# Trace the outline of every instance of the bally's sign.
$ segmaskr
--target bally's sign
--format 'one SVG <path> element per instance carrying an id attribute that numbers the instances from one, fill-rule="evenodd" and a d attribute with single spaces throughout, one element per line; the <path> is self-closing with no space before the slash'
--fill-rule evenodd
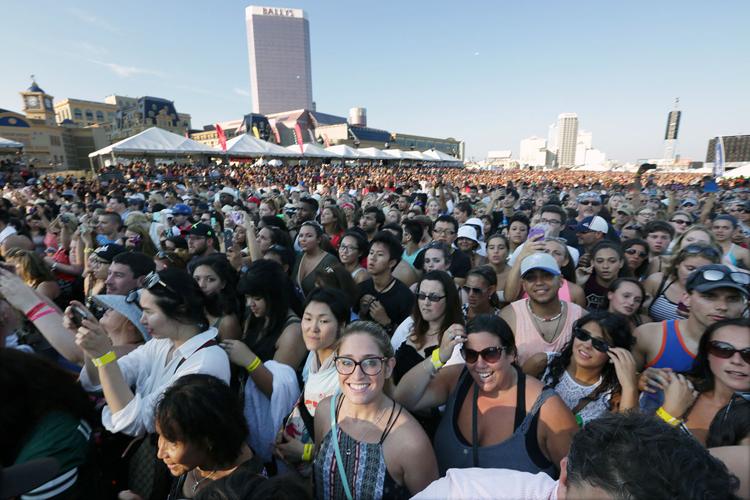
<path id="1" fill-rule="evenodd" d="M 279 17 L 304 18 L 304 12 L 300 9 L 285 8 L 273 7 L 269 7 L 251 6 L 252 14 L 255 15 L 270 16 Z"/>

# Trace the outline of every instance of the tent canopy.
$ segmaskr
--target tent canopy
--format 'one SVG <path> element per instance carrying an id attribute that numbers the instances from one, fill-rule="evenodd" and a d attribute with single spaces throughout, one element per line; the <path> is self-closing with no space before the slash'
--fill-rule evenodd
<path id="1" fill-rule="evenodd" d="M 7 139 L 0 137 L 0 149 L 20 149 L 24 147 L 23 143 Z"/>
<path id="2" fill-rule="evenodd" d="M 408 159 L 402 150 L 398 149 L 384 149 L 382 152 L 389 156 L 391 160 L 392 159 L 397 159 L 399 160 L 404 159 Z"/>
<path id="3" fill-rule="evenodd" d="M 327 150 L 315 144 L 309 143 L 305 143 L 303 146 L 303 151 L 302 156 L 312 158 L 341 158 L 341 155 L 335 153 Z M 290 151 L 298 157 L 300 149 L 298 144 L 294 144 L 286 147 L 286 149 Z"/>
<path id="4" fill-rule="evenodd" d="M 423 152 L 424 157 L 432 158 L 434 161 L 452 163 L 461 163 L 461 160 L 460 160 L 441 151 L 434 149 L 430 149 Z"/>
<path id="5" fill-rule="evenodd" d="M 725 178 L 736 178 L 743 177 L 750 178 L 750 163 L 727 171 L 724 175 Z"/>
<path id="6" fill-rule="evenodd" d="M 226 147 L 227 147 L 226 154 L 233 156 L 240 156 L 253 157 L 268 156 L 285 157 L 300 156 L 283 147 L 277 145 L 257 138 L 249 134 L 244 134 L 233 138 L 227 142 Z"/>
<path id="7" fill-rule="evenodd" d="M 340 145 L 331 146 L 325 149 L 330 152 L 335 153 L 340 157 L 347 159 L 354 159 L 364 157 L 358 151 L 345 144 L 338 144 Z"/>
<path id="8" fill-rule="evenodd" d="M 363 158 L 379 160 L 388 160 L 393 158 L 384 152 L 374 147 L 370 147 L 366 148 L 363 148 L 356 150 L 363 155 Z"/>
<path id="9" fill-rule="evenodd" d="M 171 155 L 212 154 L 217 154 L 221 152 L 211 147 L 185 137 L 156 127 L 152 127 L 128 138 L 89 154 L 89 157 L 94 157 L 113 154 L 118 155 L 158 154 Z"/>

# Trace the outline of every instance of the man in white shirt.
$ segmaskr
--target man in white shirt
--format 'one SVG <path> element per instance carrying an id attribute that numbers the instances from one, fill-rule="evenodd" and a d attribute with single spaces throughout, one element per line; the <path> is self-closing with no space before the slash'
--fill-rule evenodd
<path id="1" fill-rule="evenodd" d="M 6 238 L 17 233 L 15 227 L 9 225 L 10 218 L 10 214 L 4 209 L 0 209 L 0 246 Z"/>
<path id="2" fill-rule="evenodd" d="M 413 498 L 417 500 L 440 499 L 547 499 L 552 500 L 575 499 L 609 499 L 630 498 L 634 499 L 671 498 L 733 498 L 739 481 L 694 438 L 652 416 L 635 413 L 627 414 L 615 413 L 592 421 L 573 438 L 568 456 L 560 461 L 560 478 L 556 481 L 544 473 L 535 474 L 507 469 L 449 469 L 446 476 L 434 482 Z"/>

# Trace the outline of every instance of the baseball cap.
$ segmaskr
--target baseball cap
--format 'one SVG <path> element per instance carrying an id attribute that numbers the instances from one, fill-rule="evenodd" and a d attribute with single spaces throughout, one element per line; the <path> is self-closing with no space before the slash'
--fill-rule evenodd
<path id="1" fill-rule="evenodd" d="M 750 274 L 738 271 L 734 271 L 727 266 L 719 264 L 710 264 L 701 267 L 693 271 L 688 277 L 686 284 L 686 288 L 687 292 L 697 291 L 704 292 L 720 288 L 731 288 L 737 290 L 746 297 L 750 294 L 750 290 L 747 285 L 750 285 Z"/>
<path id="2" fill-rule="evenodd" d="M 192 235 L 206 237 L 214 237 L 215 235 L 213 230 L 210 225 L 202 223 L 197 223 L 190 228 L 189 234 Z"/>
<path id="3" fill-rule="evenodd" d="M 696 205 L 698 204 L 697 199 L 688 197 L 683 200 L 680 206 L 691 205 L 695 206 Z"/>
<path id="4" fill-rule="evenodd" d="M 175 215 L 190 215 L 192 214 L 192 210 L 188 205 L 184 204 L 177 204 L 172 208 L 172 213 Z"/>
<path id="5" fill-rule="evenodd" d="M 98 247 L 93 253 L 99 258 L 109 263 L 111 263 L 116 255 L 126 252 L 127 250 L 124 246 L 117 244 L 105 244 L 105 245 Z"/>
<path id="6" fill-rule="evenodd" d="M 621 203 L 616 210 L 616 212 L 623 212 L 627 215 L 629 216 L 633 216 L 634 214 L 634 210 L 632 206 L 628 204 L 624 203 Z"/>
<path id="7" fill-rule="evenodd" d="M 558 276 L 561 274 L 557 261 L 550 255 L 546 253 L 535 253 L 524 258 L 521 264 L 521 276 L 523 276 L 533 269 L 540 269 L 553 275 Z"/>
<path id="8" fill-rule="evenodd" d="M 109 294 L 101 295 L 96 295 L 93 297 L 94 301 L 105 307 L 113 310 L 126 317 L 139 331 L 145 341 L 152 339 L 145 326 L 140 320 L 143 312 L 138 303 L 140 296 L 140 290 L 135 290 L 128 295 L 113 295 Z"/>
<path id="9" fill-rule="evenodd" d="M 260 205 L 261 201 L 258 197 L 252 196 L 246 199 L 248 200 L 245 200 L 249 203 L 253 203 L 257 205 Z"/>
<path id="10" fill-rule="evenodd" d="M 605 234 L 608 233 L 609 227 L 606 221 L 602 217 L 598 216 L 591 216 L 585 218 L 578 224 L 576 228 L 576 232 L 589 232 L 593 231 L 603 233 Z"/>

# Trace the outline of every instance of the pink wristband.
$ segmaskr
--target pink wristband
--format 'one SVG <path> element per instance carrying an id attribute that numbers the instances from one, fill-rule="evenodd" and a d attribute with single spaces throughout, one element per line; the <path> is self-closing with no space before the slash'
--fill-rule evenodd
<path id="1" fill-rule="evenodd" d="M 48 307 L 47 309 L 44 309 L 40 311 L 33 316 L 28 318 L 31 322 L 38 320 L 43 317 L 56 312 L 52 307 Z"/>
<path id="2" fill-rule="evenodd" d="M 31 317 L 37 313 L 47 305 L 45 302 L 40 302 L 34 306 L 28 311 L 24 314 L 27 318 L 31 319 Z"/>

